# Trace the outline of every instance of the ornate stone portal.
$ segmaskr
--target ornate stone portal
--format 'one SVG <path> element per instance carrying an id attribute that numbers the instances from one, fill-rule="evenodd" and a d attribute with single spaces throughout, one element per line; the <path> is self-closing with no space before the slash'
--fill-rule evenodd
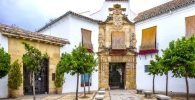
<path id="1" fill-rule="evenodd" d="M 136 87 L 136 55 L 135 51 L 136 41 L 134 31 L 134 24 L 128 20 L 128 19 L 124 13 L 123 15 L 123 11 L 125 11 L 125 8 L 121 8 L 121 5 L 117 4 L 112 8 L 108 8 L 111 13 L 108 17 L 106 21 L 99 24 L 99 47 L 98 51 L 99 51 L 98 55 L 99 59 L 99 88 L 103 88 L 110 89 L 109 82 L 109 64 L 112 63 L 125 63 L 124 78 L 124 84 L 123 84 L 125 89 L 135 89 Z M 119 39 L 114 42 L 117 43 L 116 41 L 120 41 L 118 43 L 122 43 L 124 44 L 115 44 L 113 45 L 113 40 L 112 33 L 116 33 L 120 36 L 121 33 L 124 33 L 124 38 L 120 39 Z M 117 47 L 126 47 L 124 48 L 113 50 L 113 46 L 115 45 L 117 45 Z M 115 51 L 117 52 L 112 52 Z"/>

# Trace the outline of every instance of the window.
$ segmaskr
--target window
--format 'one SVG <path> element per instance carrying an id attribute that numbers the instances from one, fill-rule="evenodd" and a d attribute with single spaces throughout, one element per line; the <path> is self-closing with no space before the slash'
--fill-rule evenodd
<path id="1" fill-rule="evenodd" d="M 186 36 L 188 37 L 192 37 L 190 36 L 195 35 L 195 14 L 194 16 L 190 16 L 185 18 L 186 28 Z"/>
<path id="2" fill-rule="evenodd" d="M 144 70 L 146 73 L 149 72 L 149 65 L 145 65 L 144 68 L 145 66 L 145 70 Z"/>
<path id="3" fill-rule="evenodd" d="M 156 38 L 157 26 L 155 26 L 145 29 L 142 30 L 142 38 L 140 50 L 139 54 L 142 55 L 154 53 L 157 53 L 158 51 L 156 47 Z"/>
<path id="4" fill-rule="evenodd" d="M 85 86 L 89 86 L 90 85 L 91 87 L 91 74 L 82 74 L 81 77 L 81 84 L 82 88 L 85 84 Z"/>
<path id="5" fill-rule="evenodd" d="M 85 48 L 90 52 L 94 51 L 93 50 L 91 39 L 91 31 L 86 29 L 81 28 L 83 29 L 81 29 L 82 37 L 82 46 Z"/>

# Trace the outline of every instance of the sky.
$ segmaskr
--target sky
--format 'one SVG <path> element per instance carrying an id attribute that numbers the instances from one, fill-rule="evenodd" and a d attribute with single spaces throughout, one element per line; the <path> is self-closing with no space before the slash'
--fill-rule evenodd
<path id="1" fill-rule="evenodd" d="M 28 30 L 35 31 L 37 30 L 50 21 L 48 20 L 54 19 L 62 15 L 66 12 L 70 10 L 75 12 L 80 13 L 87 11 L 96 11 L 100 9 L 104 1 L 105 0 L 0 0 L 0 23 L 2 23 L 10 25 L 15 25 Z M 134 2 L 136 8 L 133 10 L 137 11 L 141 11 L 144 9 L 149 8 L 153 6 L 169 0 L 154 0 L 145 0 L 147 1 L 147 5 L 144 1 L 143 3 L 144 0 L 132 0 L 132 2 Z"/>

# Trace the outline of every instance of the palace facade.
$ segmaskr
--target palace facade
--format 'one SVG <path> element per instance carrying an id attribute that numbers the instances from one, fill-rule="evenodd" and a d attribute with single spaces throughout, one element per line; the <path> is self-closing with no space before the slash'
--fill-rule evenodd
<path id="1" fill-rule="evenodd" d="M 63 15 L 42 27 L 37 32 L 37 34 L 45 35 L 51 37 L 55 37 L 55 43 L 45 42 L 40 42 L 45 40 L 43 39 L 33 45 L 40 47 L 40 49 L 51 54 L 51 63 L 49 69 L 49 84 L 54 84 L 51 77 L 53 72 L 55 72 L 55 66 L 62 52 L 71 52 L 73 48 L 81 43 L 90 51 L 95 52 L 99 62 L 97 67 L 98 71 L 91 74 L 89 80 L 90 80 L 91 90 L 98 90 L 99 88 L 112 89 L 137 89 L 152 90 L 152 76 L 148 74 L 148 65 L 150 64 L 150 60 L 154 59 L 155 55 L 162 55 L 162 50 L 166 49 L 171 41 L 186 36 L 192 36 L 195 32 L 195 0 L 171 0 L 165 3 L 138 13 L 132 11 L 130 4 L 131 0 L 105 0 L 101 9 L 86 16 L 70 11 L 67 12 Z M 16 47 L 11 43 L 16 43 L 24 38 L 14 38 L 17 36 L 11 36 L 2 32 L 0 42 L 7 52 L 11 53 L 11 55 L 19 57 L 24 49 L 19 45 Z M 170 71 L 169 84 L 169 92 L 174 92 L 185 93 L 186 90 L 184 78 L 177 78 L 171 77 L 172 73 Z M 65 82 L 63 85 L 63 93 L 75 92 L 76 88 L 76 76 L 72 76 L 68 74 L 65 74 Z M 155 89 L 158 91 L 165 91 L 165 76 L 157 76 L 155 82 Z M 195 79 L 189 79 L 190 93 L 195 93 Z M 83 91 L 82 78 L 80 78 L 79 92 Z M 14 54 L 11 48 L 18 48 L 18 54 Z M 2 87 L 1 82 L 7 82 L 6 79 L 0 79 L 0 88 Z M 48 85 L 52 87 L 46 92 L 52 93 L 53 85 Z M 50 49 L 46 46 L 39 46 L 41 45 L 46 45 L 51 46 Z M 24 41 L 32 40 L 30 38 Z M 7 41 L 7 45 L 3 43 Z M 69 40 L 63 40 L 62 38 L 67 39 Z M 7 91 L 6 89 L 0 91 Z M 60 39 L 62 41 L 56 41 Z"/>

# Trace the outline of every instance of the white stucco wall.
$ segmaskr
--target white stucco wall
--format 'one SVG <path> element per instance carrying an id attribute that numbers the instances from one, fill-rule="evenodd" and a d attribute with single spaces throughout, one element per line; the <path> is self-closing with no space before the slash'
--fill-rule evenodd
<path id="1" fill-rule="evenodd" d="M 128 17 L 130 20 L 134 20 L 132 19 L 137 15 L 135 13 L 131 11 L 129 4 L 129 2 L 125 1 L 105 1 L 102 6 L 100 10 L 94 12 L 89 16 L 92 18 L 104 21 L 106 20 L 108 15 L 109 15 L 110 11 L 109 13 L 109 8 L 113 8 L 113 5 L 118 4 L 120 4 L 122 8 L 126 8 L 125 15 L 128 15 Z"/>
<path id="2" fill-rule="evenodd" d="M 1 79 L 0 80 L 0 98 L 7 98 L 8 96 L 8 76 L 6 76 Z M 0 49 L 2 46 L 7 53 L 8 51 L 8 41 L 7 37 L 3 36 L 0 31 Z"/>
<path id="3" fill-rule="evenodd" d="M 195 15 L 195 10 L 194 12 L 195 6 L 195 5 L 191 5 L 191 6 L 186 7 L 175 11 L 152 18 L 135 24 L 135 31 L 137 39 L 137 47 L 138 49 L 141 44 L 141 41 L 142 29 L 149 28 L 147 27 L 157 26 L 157 42 L 158 50 L 160 51 L 165 48 L 168 47 L 170 41 L 175 40 L 178 38 L 182 38 L 180 37 L 185 36 L 185 17 Z M 147 55 L 146 57 L 144 56 L 138 56 L 137 59 L 137 63 L 136 68 L 137 66 L 136 73 L 136 78 L 137 88 L 148 90 L 152 90 L 152 76 L 151 76 L 144 72 L 144 65 L 149 65 L 149 61 L 154 58 L 154 54 L 151 58 L 151 55 Z M 169 82 L 169 91 L 176 92 L 186 92 L 185 81 L 183 78 L 172 78 L 170 75 Z M 155 85 L 156 85 L 155 89 L 158 91 L 165 91 L 165 76 L 162 77 L 158 76 L 155 81 Z M 190 91 L 190 93 L 195 93 L 195 79 L 189 79 Z M 162 52 L 159 52 L 159 55 L 162 55 Z"/>
<path id="4" fill-rule="evenodd" d="M 94 53 L 98 51 L 98 33 L 99 28 L 97 23 L 93 22 L 90 21 L 82 18 L 80 18 L 77 16 L 72 15 L 68 15 L 60 21 L 54 24 L 45 30 L 39 33 L 50 35 L 68 39 L 70 42 L 70 44 L 63 47 L 62 47 L 60 52 L 62 53 L 65 52 L 71 52 L 74 47 L 75 49 L 75 45 L 77 45 L 78 46 L 81 42 L 82 41 L 81 28 L 87 29 L 92 31 L 92 35 L 91 39 L 92 41 Z M 76 91 L 76 75 L 74 76 L 72 76 L 68 74 L 66 74 L 65 77 L 65 82 L 63 86 L 63 93 L 74 92 Z M 98 72 L 94 72 L 92 75 L 92 83 L 91 90 L 97 90 L 98 88 Z M 79 84 L 79 91 L 83 91 L 83 89 L 80 85 L 80 83 Z M 81 82 L 81 80 L 79 80 L 79 82 Z M 81 79 L 81 77 L 79 78 Z"/>
<path id="5" fill-rule="evenodd" d="M 98 50 L 98 31 L 99 33 L 98 28 L 99 30 L 98 25 L 98 24 L 84 20 L 79 19 L 75 16 L 71 15 L 70 21 L 69 26 L 70 24 L 70 29 L 69 34 L 71 34 L 69 38 L 68 38 L 71 44 L 68 46 L 70 46 L 69 48 L 71 49 L 69 49 L 71 52 L 73 47 L 74 49 L 74 46 L 79 44 L 82 41 L 81 28 L 88 29 L 92 31 L 92 35 L 91 39 L 93 46 L 94 53 L 95 52 L 99 51 Z M 63 86 L 63 91 L 64 93 L 71 92 L 75 92 L 76 88 L 76 76 L 66 75 L 65 74 L 66 78 L 66 81 L 64 85 Z M 98 88 L 98 72 L 96 72 L 92 74 L 92 83 L 91 90 L 97 90 Z M 79 84 L 79 90 L 80 92 L 84 90 L 83 89 L 80 85 L 80 83 Z M 81 82 L 81 76 L 79 81 L 79 82 Z"/>

